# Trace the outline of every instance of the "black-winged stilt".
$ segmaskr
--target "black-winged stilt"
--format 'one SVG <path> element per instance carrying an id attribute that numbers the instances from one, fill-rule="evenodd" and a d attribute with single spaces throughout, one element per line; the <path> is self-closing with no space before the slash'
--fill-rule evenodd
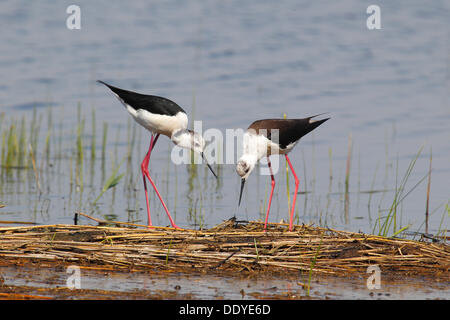
<path id="1" fill-rule="evenodd" d="M 175 228 L 179 228 L 173 220 L 162 198 L 150 176 L 148 168 L 151 153 L 161 133 L 162 134 L 168 136 L 173 143 L 183 148 L 190 149 L 201 154 L 201 155 L 216 178 L 218 177 L 207 161 L 204 155 L 205 142 L 201 135 L 191 130 L 187 129 L 188 119 L 186 112 L 178 105 L 174 102 L 166 98 L 152 95 L 146 95 L 118 88 L 99 80 L 96 81 L 108 87 L 125 107 L 130 115 L 141 125 L 152 133 L 149 149 L 141 164 L 146 200 L 148 219 L 148 225 L 152 226 L 147 189 L 146 178 L 148 178 L 162 204 L 171 224 Z"/>
<path id="2" fill-rule="evenodd" d="M 272 186 L 264 226 L 266 231 L 271 202 L 275 185 L 275 180 L 273 174 L 269 157 L 273 154 L 284 154 L 295 180 L 295 189 L 290 216 L 289 230 L 292 231 L 294 210 L 298 191 L 299 181 L 288 156 L 288 154 L 302 137 L 316 128 L 330 118 L 316 120 L 312 119 L 320 115 L 317 115 L 302 119 L 270 119 L 258 120 L 252 123 L 244 134 L 243 153 L 242 157 L 238 160 L 236 170 L 241 178 L 241 186 L 239 198 L 239 206 L 241 202 L 242 193 L 246 180 L 258 161 L 266 155 L 271 176 L 271 184 Z"/>

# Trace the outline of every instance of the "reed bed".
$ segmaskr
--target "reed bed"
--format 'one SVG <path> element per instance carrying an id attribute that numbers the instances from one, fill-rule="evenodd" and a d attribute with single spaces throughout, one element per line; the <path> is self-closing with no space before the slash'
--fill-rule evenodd
<path id="1" fill-rule="evenodd" d="M 262 223 L 257 221 L 240 223 L 234 219 L 230 219 L 210 229 L 204 230 L 176 230 L 164 227 L 140 228 L 136 225 L 130 226 L 54 225 L 25 226 L 0 228 L 0 256 L 4 262 L 17 263 L 40 263 L 71 264 L 109 269 L 116 268 L 131 271 L 150 271 L 161 270 L 176 272 L 189 272 L 296 276 L 300 273 L 304 274 L 345 276 L 366 275 L 367 266 L 377 264 L 385 275 L 402 276 L 425 276 L 440 281 L 449 281 L 450 249 L 449 244 L 408 240 L 341 231 L 305 225 L 295 226 L 293 233 L 287 231 L 288 224 L 269 223 L 268 231 L 264 232 Z"/>

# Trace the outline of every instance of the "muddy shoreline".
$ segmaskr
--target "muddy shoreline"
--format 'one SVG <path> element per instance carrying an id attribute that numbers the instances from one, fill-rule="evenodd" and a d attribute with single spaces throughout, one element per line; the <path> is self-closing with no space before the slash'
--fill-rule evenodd
<path id="1" fill-rule="evenodd" d="M 450 277 L 449 273 L 450 247 L 446 244 L 384 237 L 332 230 L 310 226 L 296 226 L 294 232 L 286 232 L 286 225 L 272 224 L 267 232 L 263 232 L 261 223 L 255 221 L 240 225 L 231 220 L 208 230 L 174 230 L 170 228 L 147 229 L 100 226 L 49 225 L 0 228 L 0 299 L 251 299 L 378 299 L 405 298 L 449 299 Z M 69 266 L 78 268 L 82 285 L 74 289 L 67 284 Z M 382 286 L 378 288 L 369 288 L 367 282 L 372 273 L 369 268 L 374 266 L 379 269 Z"/>

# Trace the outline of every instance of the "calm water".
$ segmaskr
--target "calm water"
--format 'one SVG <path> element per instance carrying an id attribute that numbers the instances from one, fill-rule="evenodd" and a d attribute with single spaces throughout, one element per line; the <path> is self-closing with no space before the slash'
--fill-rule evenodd
<path id="1" fill-rule="evenodd" d="M 280 279 L 225 277 L 212 275 L 172 274 L 125 273 L 119 272 L 98 272 L 87 270 L 81 270 L 80 288 L 85 289 L 107 290 L 125 294 L 121 299 L 134 299 L 136 294 L 139 299 L 145 299 L 147 294 L 177 293 L 179 299 L 184 299 L 188 294 L 191 299 L 227 299 L 242 300 L 267 299 L 307 299 L 307 290 L 301 285 L 306 283 L 301 280 L 297 281 L 290 279 Z M 356 299 L 360 300 L 413 299 L 448 299 L 450 295 L 449 287 L 444 283 L 432 283 L 419 279 L 405 281 L 383 282 L 382 290 L 368 290 L 366 284 L 366 274 L 360 277 L 354 277 L 343 282 L 341 278 L 325 277 L 314 278 L 311 282 L 310 297 L 314 299 Z M 18 270 L 13 267 L 0 267 L 5 286 L 28 286 L 34 288 L 66 288 L 68 276 L 64 267 L 57 270 L 44 268 L 37 274 L 35 269 L 25 267 Z M 71 299 L 85 299 L 82 293 L 75 291 Z M 37 291 L 37 295 L 44 295 L 43 291 Z M 133 295 L 126 296 L 130 291 Z"/>
<path id="2" fill-rule="evenodd" d="M 432 165 L 429 232 L 435 233 L 449 226 L 445 206 L 450 198 L 450 98 L 450 52 L 449 1 L 376 1 L 381 8 L 381 30 L 367 30 L 365 1 L 290 1 L 158 1 L 75 1 L 81 7 L 81 30 L 67 30 L 66 25 L 68 2 L 38 1 L 5 1 L 0 3 L 0 69 L 0 104 L 4 117 L 0 130 L 2 135 L 13 120 L 19 121 L 23 115 L 30 122 L 34 106 L 42 119 L 36 155 L 42 193 L 37 190 L 32 169 L 1 174 L 0 202 L 7 206 L 0 210 L 0 220 L 34 221 L 40 223 L 72 223 L 75 210 L 101 218 L 146 223 L 145 199 L 139 168 L 148 146 L 150 135 L 135 125 L 117 100 L 94 80 L 101 79 L 123 88 L 165 96 L 177 102 L 196 120 L 203 120 L 203 130 L 245 128 L 255 119 L 275 117 L 303 117 L 328 111 L 332 119 L 304 138 L 289 156 L 301 181 L 297 209 L 299 221 L 355 231 L 372 232 L 377 218 L 386 215 L 394 196 L 393 190 L 400 182 L 411 160 L 423 145 L 423 150 L 405 187 L 405 195 L 427 174 L 432 149 Z M 237 208 L 240 181 L 231 164 L 216 167 L 221 176 L 218 183 L 202 164 L 194 171 L 185 165 L 176 166 L 170 162 L 171 142 L 162 136 L 152 156 L 150 170 L 178 224 L 183 227 L 212 226 L 236 214 L 239 219 L 259 219 L 265 211 L 270 179 L 254 172 L 248 180 L 241 207 Z M 402 201 L 398 211 L 397 228 L 411 224 L 410 231 L 424 231 L 427 180 L 425 179 Z M 277 222 L 289 216 L 285 170 L 279 170 L 270 221 Z M 131 159 L 122 163 L 118 173 L 127 173 L 114 190 L 108 190 L 94 207 L 91 203 L 99 194 L 115 163 L 119 163 L 127 154 L 133 130 L 136 137 Z M 83 138 L 84 154 L 83 167 L 77 169 L 75 151 L 78 103 L 85 122 Z M 169 223 L 161 206 L 151 192 L 151 206 L 154 223 L 161 226 Z M 349 136 L 352 146 L 348 201 L 344 201 L 345 175 Z M 92 109 L 96 116 L 96 161 L 91 161 Z M 109 124 L 105 163 L 101 162 L 102 125 Z M 51 113 L 50 160 L 46 161 L 44 147 L 49 127 L 49 109 Z M 291 201 L 294 186 L 290 175 Z M 285 169 L 284 159 L 280 159 L 280 168 Z"/>

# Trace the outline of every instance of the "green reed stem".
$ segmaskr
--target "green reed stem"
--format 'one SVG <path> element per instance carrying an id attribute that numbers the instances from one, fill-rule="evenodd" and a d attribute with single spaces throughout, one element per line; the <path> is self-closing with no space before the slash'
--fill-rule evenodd
<path id="1" fill-rule="evenodd" d="M 290 196 L 289 179 L 289 167 L 287 161 L 285 161 L 286 179 L 286 188 L 288 203 L 288 217 L 290 214 L 290 206 L 291 208 L 290 201 Z M 283 119 L 287 119 L 287 115 L 285 112 L 283 115 Z"/>
<path id="2" fill-rule="evenodd" d="M 396 215 L 398 206 L 404 198 L 408 195 L 423 181 L 426 176 L 419 181 L 413 188 L 408 191 L 406 195 L 403 196 L 403 192 L 405 189 L 406 184 L 411 174 L 417 160 L 423 149 L 423 145 L 415 156 L 411 161 L 402 179 L 399 188 L 396 181 L 396 190 L 393 201 L 389 210 L 388 214 L 380 228 L 379 235 L 386 236 L 388 234 L 391 224 L 394 223 L 393 232 L 396 233 Z"/>
<path id="3" fill-rule="evenodd" d="M 26 129 L 25 118 L 23 117 L 22 116 L 20 133 L 19 140 L 18 160 L 18 166 L 21 168 L 26 166 L 26 159 L 27 161 L 26 154 L 27 156 L 26 147 Z"/>
<path id="4" fill-rule="evenodd" d="M 91 161 L 94 161 L 96 157 L 96 117 L 95 108 L 92 108 L 92 129 L 91 148 Z"/>
<path id="5" fill-rule="evenodd" d="M 124 173 L 123 173 L 119 175 L 117 174 L 119 169 L 121 165 L 125 160 L 124 158 L 119 164 L 112 169 L 112 171 L 111 175 L 107 180 L 104 185 L 98 197 L 94 200 L 92 204 L 95 205 L 97 202 L 106 191 L 116 186 L 120 181 L 124 175 Z"/>
<path id="6" fill-rule="evenodd" d="M 431 180 L 432 162 L 432 149 L 430 146 L 430 161 L 429 165 L 428 182 L 427 186 L 426 203 L 425 222 L 425 232 L 428 233 L 428 229 L 429 211 L 429 206 L 430 194 Z"/>
<path id="7" fill-rule="evenodd" d="M 31 142 L 29 145 L 29 150 L 30 156 L 32 163 L 32 165 L 35 177 L 36 184 L 39 191 L 40 194 L 41 192 L 41 188 L 39 179 L 39 175 L 37 169 L 36 162 L 32 146 L 31 147 Z"/>
<path id="8" fill-rule="evenodd" d="M 313 269 L 316 263 L 321 247 L 323 239 L 323 233 L 322 233 L 319 245 L 317 249 L 314 257 L 310 265 L 310 267 L 308 279 L 307 292 L 307 296 L 311 295 L 310 294 L 310 290 L 312 277 Z"/>

